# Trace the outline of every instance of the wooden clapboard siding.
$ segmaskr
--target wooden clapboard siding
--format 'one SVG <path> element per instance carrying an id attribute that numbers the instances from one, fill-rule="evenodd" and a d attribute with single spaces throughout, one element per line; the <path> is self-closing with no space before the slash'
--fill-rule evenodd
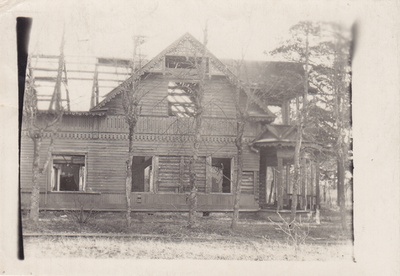
<path id="1" fill-rule="evenodd" d="M 132 197 L 132 203 L 135 208 L 169 210 L 176 208 L 183 210 L 187 207 L 185 193 L 189 184 L 189 157 L 192 153 L 193 139 L 193 118 L 179 118 L 168 115 L 167 89 L 171 76 L 151 75 L 142 82 L 142 112 L 135 129 L 134 150 L 136 156 L 153 156 L 154 186 L 154 193 L 141 193 L 140 197 Z M 99 209 L 115 209 L 124 208 L 125 175 L 128 146 L 127 135 L 128 129 L 123 112 L 121 95 L 118 95 L 104 106 L 108 111 L 106 116 L 89 116 L 81 114 L 65 115 L 54 143 L 54 152 L 86 154 L 87 175 L 86 186 L 88 191 L 101 193 L 101 195 L 90 194 L 87 198 L 97 198 L 96 205 Z M 232 158 L 236 156 L 237 150 L 235 145 L 236 127 L 232 89 L 226 80 L 213 78 L 206 81 L 204 104 L 205 111 L 203 120 L 202 139 L 199 150 L 200 157 L 196 166 L 197 181 L 199 193 L 199 208 L 227 210 L 231 209 L 233 202 L 233 194 L 209 194 L 211 189 L 206 187 L 211 175 L 207 171 L 206 159 L 211 160 L 212 157 L 225 158 Z M 240 203 L 247 208 L 256 208 L 254 183 L 259 182 L 250 175 L 259 169 L 259 155 L 246 146 L 243 151 L 244 163 L 244 170 L 250 173 L 244 174 L 243 195 Z M 73 193 L 49 192 L 50 186 L 49 172 L 42 174 L 39 180 L 42 192 L 47 192 L 44 202 L 51 208 L 73 208 L 74 200 L 77 196 Z M 33 142 L 23 134 L 21 149 L 21 186 L 23 191 L 29 192 L 31 187 L 33 152 Z M 245 129 L 245 137 L 249 143 L 257 134 L 257 125 L 249 122 Z M 40 153 L 42 165 L 46 157 L 49 144 L 49 136 L 43 139 Z M 235 176 L 236 166 L 231 169 Z"/>
<path id="2" fill-rule="evenodd" d="M 30 138 L 26 136 L 21 136 L 21 148 L 20 179 L 21 189 L 30 189 L 32 186 L 32 176 L 33 154 L 33 142 Z M 41 149 L 39 153 L 40 159 L 40 164 L 42 167 L 47 157 L 47 151 L 49 144 L 49 140 L 44 139 L 41 144 Z M 40 189 L 45 190 L 47 186 L 50 186 L 50 183 L 48 183 L 48 174 L 45 172 L 39 176 Z"/>
<path id="3" fill-rule="evenodd" d="M 248 147 L 244 147 L 243 152 L 243 170 L 258 170 L 259 166 L 259 154 L 251 150 L 250 147 L 246 146 Z"/>
<path id="4" fill-rule="evenodd" d="M 181 192 L 188 191 L 188 187 L 190 186 L 189 177 L 189 167 L 190 157 L 185 156 L 182 161 L 181 156 L 159 156 L 158 181 L 158 191 L 163 192 Z M 206 168 L 205 157 L 199 157 L 195 167 L 196 177 L 196 181 L 199 192 L 205 192 L 206 188 Z"/>
<path id="5" fill-rule="evenodd" d="M 242 184 L 241 189 L 243 194 L 249 194 L 253 193 L 253 188 L 254 176 L 252 171 L 243 171 L 242 178 Z"/>
<path id="6" fill-rule="evenodd" d="M 125 193 L 84 193 L 50 192 L 46 193 L 42 192 L 40 195 L 40 209 L 71 209 L 78 208 L 82 202 L 84 209 L 103 210 L 116 210 L 121 211 L 125 210 Z M 188 211 L 188 206 L 186 200 L 186 194 L 176 194 L 170 193 L 166 194 L 144 193 L 132 193 L 131 197 L 132 211 Z M 233 194 L 206 194 L 198 193 L 198 211 L 232 211 L 233 205 Z M 258 210 L 258 205 L 253 195 L 246 194 L 242 194 L 240 201 L 240 208 L 250 210 Z M 21 192 L 21 206 L 24 210 L 29 208 L 30 196 L 28 192 Z"/>
<path id="7" fill-rule="evenodd" d="M 64 138 L 62 139 L 55 139 L 54 146 L 54 152 L 76 153 L 87 153 L 87 187 L 97 191 L 123 191 L 124 187 L 125 171 L 125 161 L 127 157 L 127 140 L 100 140 L 80 139 L 80 140 Z M 135 144 L 135 154 L 139 156 L 171 155 L 180 156 L 190 156 L 192 151 L 190 142 L 183 143 L 179 141 L 175 142 L 165 141 L 166 142 L 141 141 Z M 233 143 L 227 144 L 210 144 L 202 143 L 200 147 L 199 153 L 202 157 L 201 161 L 204 166 L 197 168 L 200 182 L 199 191 L 205 191 L 205 156 L 224 157 L 233 157 L 236 153 L 236 148 Z M 30 187 L 32 171 L 33 151 L 33 142 L 27 137 L 23 135 L 21 153 L 21 187 Z M 248 149 L 244 151 L 244 170 L 258 170 L 258 155 Z M 43 139 L 40 154 L 42 164 L 47 156 L 47 150 L 49 143 L 49 139 Z M 46 172 L 40 178 L 41 188 L 49 187 L 48 178 Z M 179 187 L 179 178 L 175 184 Z M 187 174 L 187 167 L 184 172 Z M 189 162 L 185 158 L 185 163 Z M 181 161 L 177 159 L 177 163 Z"/>
<path id="8" fill-rule="evenodd" d="M 179 173 L 180 169 L 180 156 L 159 156 L 158 180 L 157 186 L 159 192 L 177 192 L 179 188 L 180 184 L 180 177 Z"/>
<path id="9" fill-rule="evenodd" d="M 212 79 L 206 81 L 205 88 L 204 102 L 205 110 L 205 116 L 209 116 L 226 118 L 235 118 L 236 112 L 233 96 L 235 92 L 234 90 L 225 79 Z"/>
<path id="10" fill-rule="evenodd" d="M 167 99 L 168 91 L 168 85 L 169 81 L 180 81 L 175 78 L 170 76 L 166 76 L 159 74 L 154 74 L 147 77 L 141 82 L 140 93 L 145 95 L 141 96 L 142 115 L 151 115 L 168 116 L 168 103 Z M 232 96 L 234 92 L 232 87 L 226 79 L 206 79 L 204 99 L 205 116 L 235 118 L 236 115 L 234 102 Z M 109 114 L 123 114 L 122 99 L 122 95 L 120 93 L 103 107 L 108 109 Z"/>
<path id="11" fill-rule="evenodd" d="M 258 171 L 243 171 L 242 186 L 241 186 L 243 195 L 244 194 L 255 194 L 256 189 L 254 188 L 257 186 L 258 182 Z"/>
<path id="12" fill-rule="evenodd" d="M 194 125 L 193 118 L 181 118 L 173 116 L 166 117 L 164 116 L 141 116 L 138 121 L 135 129 L 136 133 L 145 134 L 160 134 L 191 135 L 195 132 L 193 126 Z M 236 120 L 232 118 L 220 118 L 204 117 L 203 124 L 202 135 L 215 136 L 230 136 L 232 137 L 236 135 Z M 125 121 L 125 117 L 121 115 L 110 115 L 104 118 L 97 118 L 99 121 L 99 126 L 97 131 L 107 133 L 128 133 L 128 127 Z M 254 137 L 256 134 L 256 129 L 253 124 L 249 124 L 246 126 L 245 137 Z M 82 131 L 85 129 L 78 129 L 69 127 L 64 130 L 78 130 Z M 91 131 L 91 129 L 89 128 L 84 131 Z"/>

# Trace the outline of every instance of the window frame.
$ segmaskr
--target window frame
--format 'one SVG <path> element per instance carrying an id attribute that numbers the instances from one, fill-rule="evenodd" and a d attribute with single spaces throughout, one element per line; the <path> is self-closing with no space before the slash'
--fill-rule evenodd
<path id="1" fill-rule="evenodd" d="M 49 178 L 50 186 L 48 190 L 52 193 L 90 193 L 90 191 L 88 191 L 87 183 L 88 169 L 88 153 L 79 151 L 80 152 L 70 151 L 56 151 L 52 153 L 50 162 L 51 164 L 48 177 Z M 79 175 L 80 180 L 81 176 L 83 180 L 82 186 L 82 190 L 60 190 L 60 180 L 57 181 L 57 188 L 54 179 L 55 175 L 54 174 L 54 157 L 57 156 L 80 156 L 84 158 L 84 164 L 80 166 L 82 167 L 80 168 L 84 167 L 83 174 L 83 176 Z M 80 184 L 77 185 L 81 186 Z"/>
<path id="2" fill-rule="evenodd" d="M 230 163 L 230 180 L 229 178 L 230 184 L 230 191 L 228 192 L 222 192 L 224 191 L 218 192 L 213 192 L 212 189 L 212 178 L 211 176 L 210 190 L 209 194 L 224 195 L 232 195 L 233 193 L 233 186 L 235 178 L 235 173 L 234 175 L 235 169 L 235 163 L 236 165 L 235 157 L 233 156 L 211 156 L 211 164 L 206 164 L 211 167 L 211 171 L 213 166 L 212 165 L 213 159 L 229 159 Z M 222 186 L 221 189 L 223 190 Z"/>
<path id="3" fill-rule="evenodd" d="M 173 83 L 177 84 L 181 83 L 185 84 L 183 83 L 193 84 L 194 86 L 198 86 L 199 82 L 195 80 L 189 80 L 191 81 L 175 79 L 170 79 L 167 84 L 167 98 L 168 108 L 167 112 L 169 117 L 175 117 L 179 119 L 186 119 L 193 118 L 195 115 L 196 111 L 196 107 L 195 100 L 193 95 L 187 92 L 182 89 L 179 89 L 184 91 L 184 93 L 170 93 L 170 87 L 175 87 L 170 84 Z M 174 97 L 176 96 L 184 96 L 188 98 L 189 98 L 190 103 L 186 102 L 181 102 L 177 101 L 173 102 L 170 99 L 170 97 Z M 189 108 L 193 108 L 193 112 L 183 112 L 174 111 L 172 110 L 172 106 L 183 107 L 186 111 L 188 105 Z M 187 116 L 180 116 L 177 114 L 184 114 Z"/>
<path id="4" fill-rule="evenodd" d="M 149 191 L 133 191 L 133 172 L 132 170 L 132 174 L 131 193 L 139 194 L 138 193 L 144 194 L 142 193 L 155 193 L 155 184 L 154 182 L 156 170 L 155 169 L 155 156 L 151 155 L 134 155 L 133 158 L 138 157 L 145 157 L 143 158 L 150 157 L 151 159 L 151 164 L 147 166 L 144 170 L 145 171 L 147 167 L 151 166 L 151 171 L 149 174 Z M 143 183 L 143 187 L 145 188 L 146 187 L 145 183 Z M 134 167 L 133 164 L 131 169 L 135 168 Z M 145 181 L 145 174 L 143 180 Z M 158 174 L 158 169 L 157 172 Z"/>
<path id="5" fill-rule="evenodd" d="M 195 66 L 195 59 L 197 59 L 197 64 L 202 64 L 198 62 L 200 61 L 204 61 L 202 56 L 193 56 L 173 55 L 166 55 L 164 59 L 164 66 L 166 70 L 189 70 L 187 71 L 194 70 L 198 70 Z M 206 62 L 206 73 L 207 75 L 210 71 L 210 60 L 208 56 L 205 56 L 204 58 Z M 184 67 L 180 66 L 170 67 L 169 65 L 171 62 L 175 62 L 175 64 L 180 64 Z M 169 61 L 169 59 L 174 59 L 175 57 L 176 61 Z M 180 59 L 182 60 L 177 60 Z"/>

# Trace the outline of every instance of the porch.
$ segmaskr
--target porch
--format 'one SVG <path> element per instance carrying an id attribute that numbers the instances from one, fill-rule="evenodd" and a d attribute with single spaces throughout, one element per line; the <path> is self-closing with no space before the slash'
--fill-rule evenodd
<path id="1" fill-rule="evenodd" d="M 294 171 L 294 156 L 295 148 L 296 130 L 293 126 L 283 125 L 268 125 L 265 130 L 252 144 L 253 147 L 258 149 L 260 154 L 259 193 L 259 205 L 262 210 L 270 210 L 282 212 L 286 210 L 291 210 L 293 201 Z M 319 171 L 319 146 L 308 142 L 309 141 L 303 141 L 300 159 L 300 174 L 301 182 L 296 193 L 297 201 L 297 205 L 296 209 L 299 211 L 313 211 L 319 208 L 320 202 Z"/>

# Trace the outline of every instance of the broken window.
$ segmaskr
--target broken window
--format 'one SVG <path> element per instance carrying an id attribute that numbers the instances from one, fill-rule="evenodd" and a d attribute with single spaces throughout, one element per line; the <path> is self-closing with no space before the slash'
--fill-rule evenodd
<path id="1" fill-rule="evenodd" d="M 153 186 L 152 163 L 152 157 L 146 156 L 134 156 L 132 163 L 132 192 L 153 192 Z"/>
<path id="2" fill-rule="evenodd" d="M 277 106 L 269 105 L 268 108 L 276 117 L 273 123 L 276 124 L 283 124 L 283 119 L 282 108 L 279 106 Z"/>
<path id="3" fill-rule="evenodd" d="M 189 82 L 169 82 L 168 87 L 168 95 L 169 115 L 171 116 L 186 117 L 190 117 L 194 116 L 196 110 L 194 100 L 194 95 L 198 88 L 198 84 Z"/>
<path id="4" fill-rule="evenodd" d="M 196 60 L 194 57 L 178 56 L 166 56 L 165 59 L 165 66 L 166 68 L 179 69 L 196 69 L 196 65 L 200 65 L 202 62 L 202 58 L 197 56 Z M 208 72 L 208 58 L 206 58 L 206 72 Z"/>
<path id="5" fill-rule="evenodd" d="M 212 193 L 231 193 L 231 158 L 212 158 L 212 162 L 211 173 L 212 177 L 211 190 Z"/>
<path id="6" fill-rule="evenodd" d="M 51 182 L 51 191 L 85 191 L 86 174 L 85 159 L 85 155 L 53 155 L 53 160 Z"/>

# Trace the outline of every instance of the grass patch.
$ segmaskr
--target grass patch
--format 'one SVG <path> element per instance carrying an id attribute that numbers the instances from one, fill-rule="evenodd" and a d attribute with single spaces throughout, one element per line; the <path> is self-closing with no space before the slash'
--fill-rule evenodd
<path id="1" fill-rule="evenodd" d="M 78 223 L 74 214 L 63 212 L 53 212 L 47 211 L 41 213 L 38 227 L 33 227 L 24 215 L 23 221 L 24 243 L 26 257 L 75 257 L 108 258 L 167 259 L 249 260 L 337 260 L 345 259 L 351 260 L 352 254 L 351 232 L 342 232 L 340 225 L 340 218 L 337 212 L 321 213 L 322 225 L 317 225 L 310 221 L 307 241 L 295 250 L 288 237 L 277 224 L 279 222 L 260 219 L 252 214 L 242 214 L 237 231 L 230 231 L 231 214 L 219 213 L 203 217 L 200 212 L 197 221 L 197 227 L 191 229 L 187 227 L 187 213 L 132 213 L 132 227 L 126 228 L 125 213 L 111 212 L 99 212 L 95 214 L 95 218 L 84 223 Z M 66 238 L 65 234 L 77 236 Z"/>
<path id="2" fill-rule="evenodd" d="M 62 237 L 50 238 L 38 237 L 38 238 L 25 238 L 26 258 L 55 257 L 114 258 L 159 259 L 192 259 L 215 260 L 248 260 L 257 261 L 280 260 L 351 260 L 351 247 L 349 244 L 337 245 L 313 245 L 309 244 L 302 246 L 297 255 L 292 248 L 289 244 L 275 241 L 260 240 L 254 241 L 232 241 L 228 240 L 208 241 L 197 242 L 192 240 L 178 242 L 174 241 L 147 239 L 115 238 L 85 238 L 81 237 L 75 238 L 68 238 Z"/>

